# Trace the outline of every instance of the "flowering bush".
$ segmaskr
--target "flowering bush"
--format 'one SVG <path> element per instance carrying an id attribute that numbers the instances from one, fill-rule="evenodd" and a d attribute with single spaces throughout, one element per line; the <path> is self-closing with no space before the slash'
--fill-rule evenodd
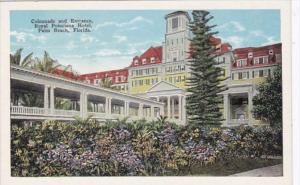
<path id="1" fill-rule="evenodd" d="M 184 170 L 188 170 L 195 165 L 208 166 L 238 158 L 242 159 L 246 159 L 266 157 L 282 155 L 282 133 L 280 129 L 268 127 L 252 127 L 244 126 L 233 128 L 198 128 L 186 126 L 180 126 L 169 123 L 153 122 L 149 123 L 144 121 L 131 123 L 127 123 L 123 121 L 101 125 L 92 120 L 88 120 L 79 122 L 70 123 L 55 121 L 45 121 L 40 123 L 30 124 L 12 124 L 11 131 L 11 168 L 13 176 L 109 176 L 164 175 L 175 175 Z"/>

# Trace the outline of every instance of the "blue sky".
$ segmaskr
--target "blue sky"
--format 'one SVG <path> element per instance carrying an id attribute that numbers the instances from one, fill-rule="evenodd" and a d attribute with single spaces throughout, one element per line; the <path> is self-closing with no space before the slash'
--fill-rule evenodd
<path id="1" fill-rule="evenodd" d="M 146 11 L 139 10 L 135 11 L 11 11 L 11 52 L 15 52 L 17 48 L 24 48 L 23 55 L 33 52 L 35 56 L 41 57 L 44 50 L 48 51 L 51 57 L 66 65 L 71 64 L 75 70 L 81 73 L 87 73 L 127 67 L 135 55 L 139 55 L 149 47 L 161 45 L 164 39 L 165 27 L 165 23 L 164 16 L 173 11 L 169 10 L 156 10 Z M 218 35 L 224 42 L 228 42 L 235 48 L 239 47 L 258 46 L 280 42 L 280 10 L 212 10 L 210 11 L 214 18 L 210 23 L 218 25 L 215 31 L 219 31 Z M 92 32 L 88 33 L 38 33 L 31 22 L 31 19 L 72 19 L 70 18 L 83 19 L 89 19 L 93 21 L 93 25 Z"/>

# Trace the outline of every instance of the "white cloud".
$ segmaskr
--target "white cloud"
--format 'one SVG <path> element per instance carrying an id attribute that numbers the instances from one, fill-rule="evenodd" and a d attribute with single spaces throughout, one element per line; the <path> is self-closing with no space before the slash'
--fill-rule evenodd
<path id="1" fill-rule="evenodd" d="M 238 32 L 242 32 L 246 30 L 244 26 L 239 22 L 235 21 L 232 21 L 225 23 L 219 26 L 218 29 L 225 29 L 229 31 Z"/>
<path id="2" fill-rule="evenodd" d="M 126 52 L 127 55 L 131 55 L 131 56 L 135 55 L 139 52 L 136 48 L 130 47 L 132 48 L 129 48 Z"/>
<path id="3" fill-rule="evenodd" d="M 119 43 L 127 41 L 127 37 L 122 35 L 114 35 L 113 38 L 115 38 L 117 41 Z"/>
<path id="4" fill-rule="evenodd" d="M 114 56 L 118 56 L 122 55 L 122 52 L 116 49 L 102 49 L 98 50 L 95 54 L 96 56 L 101 57 Z"/>
<path id="5" fill-rule="evenodd" d="M 86 34 L 82 34 L 80 38 L 80 41 L 83 43 L 87 44 L 97 41 L 97 39 L 93 37 Z"/>
<path id="6" fill-rule="evenodd" d="M 245 39 L 239 36 L 228 36 L 230 37 L 223 38 L 221 39 L 225 42 L 226 42 L 230 43 L 233 47 L 234 48 L 241 47 L 245 40 Z"/>
<path id="7" fill-rule="evenodd" d="M 250 34 L 251 37 L 259 37 L 265 40 L 266 41 L 262 44 L 260 45 L 266 45 L 273 44 L 278 42 L 280 41 L 275 40 L 273 36 L 266 35 L 263 31 L 259 30 L 253 30 L 255 31 L 251 31 Z"/>
<path id="8" fill-rule="evenodd" d="M 74 41 L 69 41 L 71 42 L 68 42 L 66 46 L 67 50 L 71 50 L 77 48 L 77 45 L 75 45 Z"/>
<path id="9" fill-rule="evenodd" d="M 98 30 L 100 28 L 109 26 L 124 27 L 134 25 L 136 23 L 140 22 L 144 22 L 149 24 L 153 24 L 153 22 L 152 21 L 141 16 L 138 16 L 128 21 L 122 22 L 118 22 L 110 21 L 104 22 L 95 26 L 95 29 Z M 134 26 L 133 28 L 135 28 Z"/>
<path id="10" fill-rule="evenodd" d="M 44 35 L 36 35 L 31 33 L 21 32 L 16 31 L 12 31 L 11 33 L 10 31 L 10 35 L 15 37 L 17 42 L 26 42 L 28 38 L 29 39 L 43 43 L 47 40 L 47 37 Z"/>
<path id="11" fill-rule="evenodd" d="M 9 34 L 12 36 L 15 36 L 17 42 L 25 42 L 26 40 L 26 33 L 22 32 L 13 31 Z"/>

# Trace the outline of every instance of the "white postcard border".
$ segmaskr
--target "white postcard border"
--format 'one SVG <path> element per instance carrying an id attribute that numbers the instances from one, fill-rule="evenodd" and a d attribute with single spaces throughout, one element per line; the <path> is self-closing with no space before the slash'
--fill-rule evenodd
<path id="1" fill-rule="evenodd" d="M 0 39 L 1 43 L 0 48 L 0 90 L 1 104 L 0 109 L 1 159 L 1 184 L 41 184 L 45 185 L 62 184 L 108 184 L 112 185 L 119 184 L 128 184 L 135 185 L 142 184 L 146 185 L 151 184 L 190 184 L 188 185 L 199 184 L 203 185 L 210 184 L 239 184 L 248 185 L 253 184 L 260 185 L 288 185 L 292 183 L 292 120 L 291 97 L 292 93 L 291 86 L 291 30 L 291 5 L 290 1 L 252 1 L 183 1 L 146 1 L 130 1 L 78 2 L 19 2 L 1 3 L 0 12 L 0 18 L 1 22 L 0 29 Z M 284 148 L 283 153 L 284 173 L 284 177 L 37 177 L 11 177 L 10 174 L 10 88 L 10 70 L 9 66 L 10 40 L 10 23 L 9 10 L 65 10 L 132 10 L 145 9 L 149 10 L 154 9 L 246 9 L 281 9 L 281 32 L 283 71 L 283 126 Z"/>

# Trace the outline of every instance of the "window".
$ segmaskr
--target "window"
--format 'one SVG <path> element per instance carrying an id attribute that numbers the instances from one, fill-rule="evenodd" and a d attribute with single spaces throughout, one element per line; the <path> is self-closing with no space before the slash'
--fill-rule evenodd
<path id="1" fill-rule="evenodd" d="M 177 82 L 181 82 L 181 76 L 178 76 L 177 81 Z"/>
<path id="2" fill-rule="evenodd" d="M 242 75 L 242 79 L 247 79 L 247 72 L 243 72 Z"/>
<path id="3" fill-rule="evenodd" d="M 134 60 L 134 65 L 138 65 L 138 60 L 136 60 L 138 59 Z"/>
<path id="4" fill-rule="evenodd" d="M 241 59 L 243 60 L 238 60 L 237 63 L 237 67 L 242 67 L 246 65 L 247 63 L 246 59 Z"/>
<path id="5" fill-rule="evenodd" d="M 231 76 L 232 80 L 234 80 L 234 74 L 233 72 Z"/>
<path id="6" fill-rule="evenodd" d="M 146 59 L 142 59 L 142 64 L 146 64 Z"/>
<path id="7" fill-rule="evenodd" d="M 248 58 L 252 58 L 253 57 L 253 53 L 251 52 L 248 53 Z"/>
<path id="8" fill-rule="evenodd" d="M 155 62 L 155 57 L 151 57 L 150 62 L 153 63 Z"/>
<path id="9" fill-rule="evenodd" d="M 259 58 L 259 64 L 263 64 L 264 62 L 263 58 L 261 58 L 263 57 Z"/>
<path id="10" fill-rule="evenodd" d="M 272 70 L 268 69 L 268 74 L 269 78 L 271 75 L 271 71 Z"/>
<path id="11" fill-rule="evenodd" d="M 259 77 L 263 77 L 263 70 L 259 70 Z"/>
<path id="12" fill-rule="evenodd" d="M 242 79 L 243 78 L 243 74 L 244 73 L 240 72 L 238 74 L 238 79 Z"/>
<path id="13" fill-rule="evenodd" d="M 225 57 L 222 58 L 222 63 L 225 63 Z"/>
<path id="14" fill-rule="evenodd" d="M 274 54 L 273 49 L 270 49 L 269 51 L 269 55 L 273 55 Z"/>
<path id="15" fill-rule="evenodd" d="M 264 70 L 263 71 L 263 76 L 266 77 L 268 76 L 268 70 L 266 69 Z"/>
<path id="16" fill-rule="evenodd" d="M 172 29 L 174 29 L 178 28 L 178 17 L 174 18 L 172 20 Z"/>
<path id="17" fill-rule="evenodd" d="M 255 72 L 253 70 L 252 72 L 252 78 L 256 77 L 255 76 Z"/>
<path id="18" fill-rule="evenodd" d="M 169 77 L 169 82 L 172 83 L 172 77 Z"/>

